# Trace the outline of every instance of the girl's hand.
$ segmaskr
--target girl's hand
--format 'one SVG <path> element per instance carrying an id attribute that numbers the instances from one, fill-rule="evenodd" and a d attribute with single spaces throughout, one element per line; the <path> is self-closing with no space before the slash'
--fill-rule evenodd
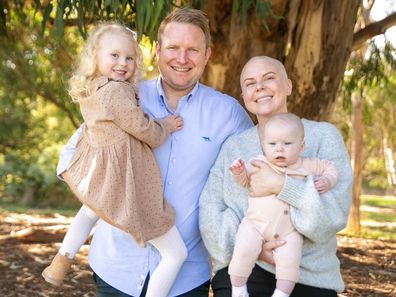
<path id="1" fill-rule="evenodd" d="M 184 124 L 183 119 L 181 116 L 177 115 L 174 115 L 163 118 L 163 120 L 165 124 L 171 132 L 171 133 L 182 129 Z"/>
<path id="2" fill-rule="evenodd" d="M 314 184 L 317 191 L 321 194 L 322 194 L 328 191 L 330 187 L 330 183 L 328 179 L 324 176 L 315 176 L 314 179 Z"/>
<path id="3" fill-rule="evenodd" d="M 243 160 L 241 159 L 237 159 L 230 165 L 229 169 L 233 175 L 238 175 L 242 174 L 245 169 L 245 164 Z"/>

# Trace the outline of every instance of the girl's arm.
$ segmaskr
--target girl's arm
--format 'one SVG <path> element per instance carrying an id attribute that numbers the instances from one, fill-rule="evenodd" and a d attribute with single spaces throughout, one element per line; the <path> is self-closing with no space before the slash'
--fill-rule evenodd
<path id="1" fill-rule="evenodd" d="M 135 98 L 135 91 L 132 85 L 123 82 L 111 81 L 106 86 L 108 89 L 105 95 L 106 99 L 102 101 L 109 118 L 119 127 L 127 133 L 130 134 L 139 140 L 147 144 L 152 148 L 159 146 L 166 141 L 170 134 L 170 130 L 163 120 L 155 120 L 151 118 L 145 113 L 141 107 L 137 106 L 137 102 Z"/>

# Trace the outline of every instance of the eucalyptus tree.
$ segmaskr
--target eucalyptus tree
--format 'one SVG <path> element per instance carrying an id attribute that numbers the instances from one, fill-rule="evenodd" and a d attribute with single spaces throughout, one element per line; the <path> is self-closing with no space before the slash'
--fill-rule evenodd
<path id="1" fill-rule="evenodd" d="M 55 28 L 58 38 L 62 38 L 65 28 L 69 26 L 77 26 L 82 36 L 86 36 L 89 25 L 98 20 L 111 19 L 122 20 L 131 27 L 136 29 L 140 37 L 144 34 L 154 40 L 160 21 L 174 7 L 188 5 L 204 10 L 210 19 L 213 38 L 213 53 L 204 76 L 203 81 L 222 91 L 239 98 L 240 91 L 238 81 L 241 67 L 252 55 L 270 55 L 284 62 L 295 87 L 290 103 L 290 111 L 305 117 L 315 119 L 327 119 L 336 97 L 351 50 L 361 45 L 364 41 L 385 30 L 396 23 L 396 14 L 391 15 L 377 24 L 372 24 L 370 30 L 363 29 L 354 34 L 354 27 L 361 0 L 337 0 L 329 1 L 325 0 L 309 1 L 275 0 L 268 1 L 240 0 L 209 1 L 197 0 L 162 0 L 146 1 L 124 0 L 105 0 L 87 1 L 83 0 L 33 1 L 16 1 L 1 4 L 9 11 L 17 8 L 17 6 L 29 5 L 37 12 L 36 17 L 41 17 L 43 28 Z M 3 21 L 8 28 L 8 14 L 4 14 Z"/>
<path id="2" fill-rule="evenodd" d="M 347 67 L 347 74 L 344 80 L 342 96 L 345 109 L 351 114 L 350 137 L 351 141 L 350 145 L 351 157 L 354 174 L 352 205 L 348 225 L 348 229 L 354 232 L 360 232 L 360 197 L 365 171 L 366 173 L 366 180 L 371 182 L 372 187 L 382 179 L 386 183 L 387 177 L 394 168 L 385 166 L 387 159 L 386 152 L 396 146 L 395 135 L 396 126 L 393 121 L 395 110 L 394 106 L 396 102 L 395 79 L 394 73 L 396 69 L 396 50 L 388 41 L 380 50 L 372 41 L 366 51 L 362 54 L 357 53 L 352 56 Z M 382 184 L 383 188 L 395 186 L 391 185 Z"/>
<path id="3" fill-rule="evenodd" d="M 390 26 L 395 24 L 395 13 L 354 33 L 354 31 L 361 0 L 309 0 L 305 1 L 287 0 L 226 0 L 222 1 L 184 0 L 158 0 L 146 1 L 124 0 L 12 0 L 0 2 L 0 133 L 0 168 L 1 174 L 0 197 L 11 175 L 16 185 L 28 181 L 40 190 L 52 187 L 51 179 L 56 161 L 56 154 L 61 144 L 81 121 L 77 106 L 71 103 L 66 91 L 66 81 L 73 61 L 91 25 L 100 20 L 118 19 L 137 31 L 140 39 L 150 38 L 155 43 L 157 29 L 164 16 L 175 7 L 187 5 L 204 10 L 210 19 L 213 42 L 213 53 L 204 76 L 204 82 L 235 97 L 240 97 L 239 76 L 243 64 L 253 55 L 270 55 L 284 62 L 294 85 L 294 91 L 289 103 L 290 111 L 307 118 L 324 120 L 328 119 L 339 88 L 350 53 L 376 34 L 381 34 Z M 19 174 L 6 174 L 11 171 Z"/>

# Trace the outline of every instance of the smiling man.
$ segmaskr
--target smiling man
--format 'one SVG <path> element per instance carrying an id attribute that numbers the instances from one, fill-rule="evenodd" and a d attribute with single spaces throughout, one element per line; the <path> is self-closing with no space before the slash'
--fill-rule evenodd
<path id="1" fill-rule="evenodd" d="M 229 136 L 243 131 L 252 126 L 251 121 L 246 112 L 235 99 L 200 83 L 199 82 L 211 53 L 209 24 L 204 12 L 189 8 L 182 8 L 174 11 L 163 20 L 159 28 L 157 54 L 160 76 L 154 80 L 141 82 L 139 86 L 139 97 L 145 112 L 155 118 L 161 118 L 173 114 L 178 114 L 184 118 L 184 126 L 182 130 L 172 134 L 166 143 L 155 149 L 154 153 L 162 174 L 164 186 L 164 195 L 176 211 L 176 225 L 188 249 L 188 257 L 181 270 L 169 296 L 198 297 L 208 296 L 211 271 L 209 255 L 202 241 L 198 225 L 198 212 L 199 198 L 211 168 L 223 143 Z M 122 296 L 144 296 L 149 276 L 157 267 L 160 257 L 159 253 L 152 247 L 140 248 L 129 235 L 103 221 L 99 221 L 92 242 L 89 255 L 89 263 L 94 272 L 97 297 Z M 62 153 L 58 168 L 58 174 L 64 172 L 73 153 L 79 134 L 79 129 L 72 137 Z"/>

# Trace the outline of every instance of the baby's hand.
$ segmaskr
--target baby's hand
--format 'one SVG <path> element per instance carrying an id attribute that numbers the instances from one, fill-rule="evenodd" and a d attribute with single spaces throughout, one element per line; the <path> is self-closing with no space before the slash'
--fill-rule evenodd
<path id="1" fill-rule="evenodd" d="M 245 169 L 245 164 L 243 160 L 241 159 L 237 159 L 230 165 L 229 169 L 232 173 L 234 175 L 238 175 L 242 174 Z"/>
<path id="2" fill-rule="evenodd" d="M 315 187 L 320 194 L 322 194 L 328 191 L 330 187 L 330 183 L 328 179 L 326 177 L 322 176 L 315 176 L 314 179 L 314 183 Z"/>
<path id="3" fill-rule="evenodd" d="M 163 118 L 163 120 L 170 131 L 173 132 L 181 130 L 183 127 L 184 122 L 182 117 L 178 115 L 174 115 Z"/>

